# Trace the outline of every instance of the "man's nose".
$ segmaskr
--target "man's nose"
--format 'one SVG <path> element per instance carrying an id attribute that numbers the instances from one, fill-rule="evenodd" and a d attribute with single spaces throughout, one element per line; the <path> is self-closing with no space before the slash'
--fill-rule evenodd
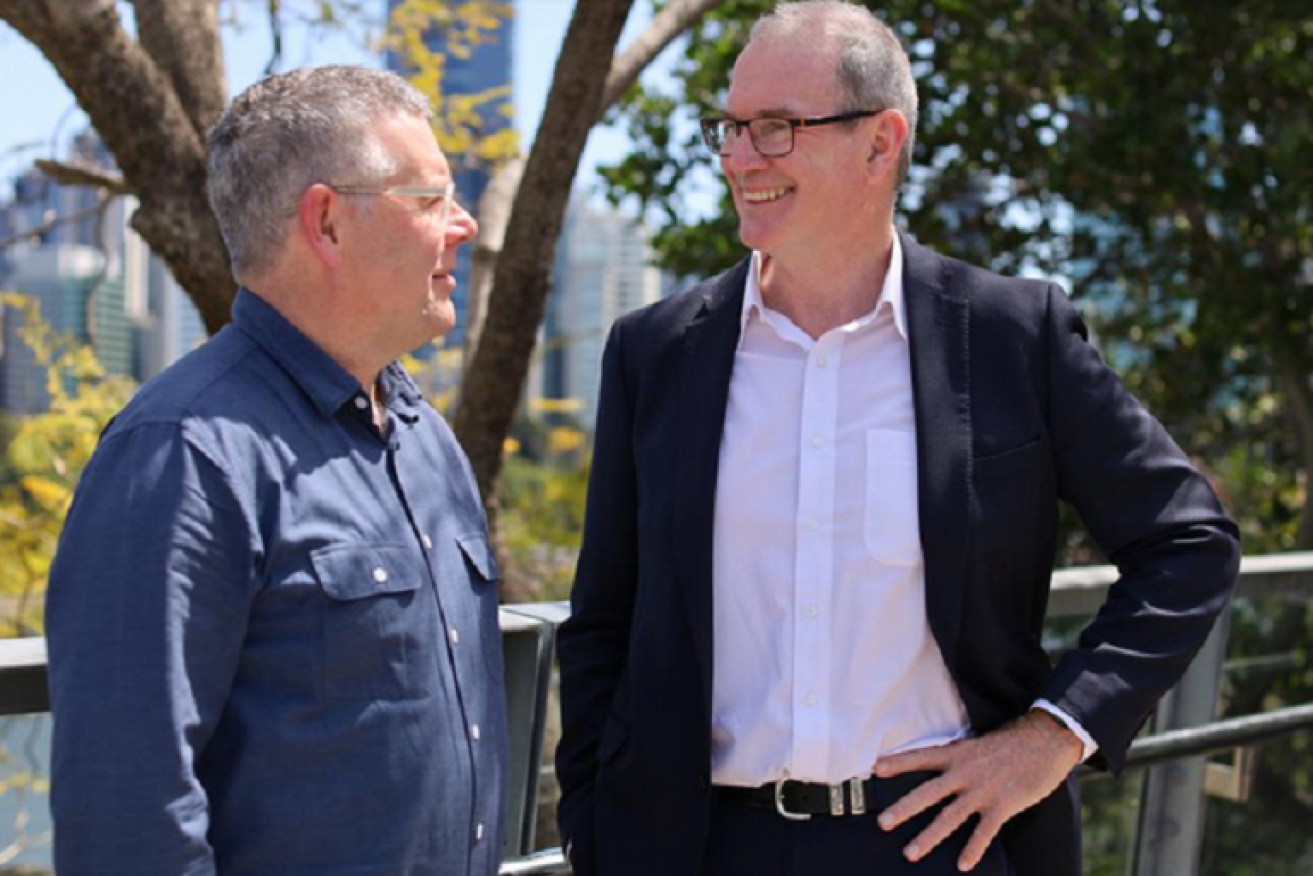
<path id="1" fill-rule="evenodd" d="M 464 244 L 473 239 L 478 234 L 478 223 L 459 201 L 453 201 L 446 231 L 447 242 L 449 246 Z"/>

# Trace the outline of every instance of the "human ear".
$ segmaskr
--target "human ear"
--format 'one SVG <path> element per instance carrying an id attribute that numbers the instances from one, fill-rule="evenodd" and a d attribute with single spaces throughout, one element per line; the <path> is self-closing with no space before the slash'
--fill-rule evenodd
<path id="1" fill-rule="evenodd" d="M 896 170 L 900 154 L 909 134 L 909 129 L 907 121 L 900 111 L 892 110 L 881 113 L 872 120 L 869 149 L 867 161 L 874 173 L 882 176 L 890 169 Z"/>
<path id="2" fill-rule="evenodd" d="M 312 253 L 327 266 L 335 268 L 342 260 L 341 242 L 341 209 L 343 202 L 339 195 L 326 185 L 316 183 L 305 190 L 298 204 L 297 225 L 299 232 Z"/>

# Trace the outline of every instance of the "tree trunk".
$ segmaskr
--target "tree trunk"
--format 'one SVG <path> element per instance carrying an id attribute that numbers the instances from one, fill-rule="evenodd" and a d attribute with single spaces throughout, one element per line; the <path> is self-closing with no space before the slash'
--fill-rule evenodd
<path id="1" fill-rule="evenodd" d="M 478 486 L 485 498 L 491 496 L 501 469 L 503 444 L 518 407 L 538 329 L 542 321 L 557 237 L 560 233 L 571 188 L 588 134 L 601 112 L 603 90 L 617 41 L 634 0 L 590 0 L 577 4 L 563 44 L 543 117 L 511 213 L 504 248 L 494 274 L 494 290 L 477 349 L 467 368 L 453 427 L 472 463 Z"/>
<path id="2" fill-rule="evenodd" d="M 43 53 L 66 83 L 120 167 L 127 185 L 141 202 L 132 223 L 194 301 L 210 333 L 227 323 L 234 290 L 227 254 L 205 195 L 205 145 L 201 130 L 214 112 L 215 96 L 224 94 L 222 63 L 217 62 L 219 35 L 213 0 L 187 0 L 181 4 L 189 16 L 167 15 L 140 25 L 151 46 L 167 53 L 165 67 L 123 29 L 114 2 L 92 0 L 0 0 L 0 16 Z M 155 4 L 141 0 L 138 10 L 153 17 Z M 186 106 L 175 86 L 180 80 L 185 82 Z"/>
<path id="3" fill-rule="evenodd" d="M 472 361 L 483 328 L 496 267 L 502 250 L 511 209 L 523 175 L 524 159 L 516 158 L 496 168 L 478 206 L 479 233 L 474 242 L 474 249 L 471 261 L 470 282 L 465 319 L 465 339 L 464 362 Z"/>
<path id="4" fill-rule="evenodd" d="M 480 301 L 480 316 L 469 352 L 454 428 L 470 457 L 485 504 L 492 502 L 494 485 L 500 472 L 502 447 L 518 408 L 550 286 L 556 244 L 579 160 L 590 129 L 638 78 L 642 71 L 677 37 L 723 0 L 671 0 L 655 17 L 647 29 L 623 52 L 608 62 L 633 0 L 590 0 L 578 3 L 561 51 L 551 91 L 519 189 L 508 188 L 501 196 L 514 201 L 505 240 L 483 263 L 493 276 L 492 293 Z"/>

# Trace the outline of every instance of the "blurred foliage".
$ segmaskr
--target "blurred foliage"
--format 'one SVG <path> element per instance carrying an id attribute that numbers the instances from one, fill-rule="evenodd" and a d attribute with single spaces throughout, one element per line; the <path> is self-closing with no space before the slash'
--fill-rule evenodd
<path id="1" fill-rule="evenodd" d="M 939 251 L 1010 273 L 1041 273 L 1069 280 L 1106 356 L 1131 388 L 1206 465 L 1243 525 L 1251 553 L 1313 546 L 1313 513 L 1301 523 L 1313 453 L 1313 420 L 1301 437 L 1293 414 L 1300 404 L 1313 414 L 1313 344 L 1313 152 L 1313 7 L 1276 0 L 1057 0 L 889 1 L 869 5 L 896 29 L 910 53 L 922 100 L 913 172 L 902 198 L 899 222 Z M 637 144 L 634 154 L 602 172 L 614 200 L 638 199 L 659 226 L 654 241 L 662 266 L 682 276 L 707 276 L 743 257 L 727 192 L 697 136 L 696 117 L 722 106 L 730 69 L 751 21 L 772 5 L 771 0 L 734 0 L 709 15 L 688 37 L 687 51 L 669 80 L 634 89 L 610 119 L 626 128 Z M 1070 557 L 1089 557 L 1093 549 L 1073 536 Z M 705 216 L 710 192 L 719 207 Z"/>
<path id="2" fill-rule="evenodd" d="M 500 536 L 502 549 L 512 567 L 505 573 L 513 578 L 511 592 L 527 601 L 552 601 L 568 599 L 581 538 L 590 459 L 583 452 L 571 451 L 550 451 L 550 459 L 535 461 L 522 452 L 508 456 L 501 486 Z"/>
<path id="3" fill-rule="evenodd" d="M 29 636 L 43 633 L 42 610 L 49 567 L 76 482 L 96 445 L 101 430 L 127 401 L 134 387 L 127 379 L 106 374 L 89 346 L 78 343 L 69 335 L 57 335 L 41 317 L 37 302 L 19 295 L 3 292 L 0 305 L 20 319 L 19 339 L 31 348 L 36 366 L 47 370 L 48 413 L 10 419 L 11 428 L 0 465 L 0 637 Z"/>
<path id="4" fill-rule="evenodd" d="M 444 88 L 449 57 L 466 61 L 482 46 L 510 36 L 502 30 L 513 14 L 513 5 L 507 0 L 403 0 L 392 12 L 383 45 L 398 60 L 408 79 L 430 98 L 436 110 L 435 129 L 442 149 L 460 168 L 491 167 L 518 155 L 518 136 L 512 123 L 512 91 L 509 85 L 470 94 Z"/>
<path id="5" fill-rule="evenodd" d="M 435 110 L 434 128 L 444 153 L 458 165 L 490 167 L 517 155 L 520 146 L 513 125 L 512 89 L 508 86 L 470 94 L 444 89 L 448 58 L 467 59 L 480 47 L 506 37 L 502 25 L 513 18 L 512 0 L 401 0 L 388 16 L 385 0 L 221 0 L 219 8 L 224 29 L 238 38 L 252 29 L 268 29 L 275 43 L 269 71 L 284 67 L 282 35 L 294 27 L 306 31 L 311 42 L 322 36 L 342 34 L 365 49 L 388 51 L 399 63 L 409 80 L 428 96 Z M 489 128 L 492 120 L 498 121 L 495 132 Z"/>

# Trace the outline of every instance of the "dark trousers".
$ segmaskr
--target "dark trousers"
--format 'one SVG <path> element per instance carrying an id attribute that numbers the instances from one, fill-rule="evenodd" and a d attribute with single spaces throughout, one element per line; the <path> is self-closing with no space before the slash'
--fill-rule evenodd
<path id="1" fill-rule="evenodd" d="M 975 823 L 970 821 L 918 862 L 909 862 L 901 852 L 933 819 L 941 807 L 935 807 L 892 831 L 883 831 L 875 821 L 880 812 L 929 776 L 921 774 L 876 781 L 875 800 L 867 799 L 868 814 L 836 818 L 819 816 L 803 822 L 787 820 L 774 811 L 748 807 L 713 795 L 707 845 L 700 876 L 961 876 L 956 864 Z M 982 861 L 970 872 L 975 876 L 1012 876 L 1013 872 L 1001 845 L 996 839 Z"/>

